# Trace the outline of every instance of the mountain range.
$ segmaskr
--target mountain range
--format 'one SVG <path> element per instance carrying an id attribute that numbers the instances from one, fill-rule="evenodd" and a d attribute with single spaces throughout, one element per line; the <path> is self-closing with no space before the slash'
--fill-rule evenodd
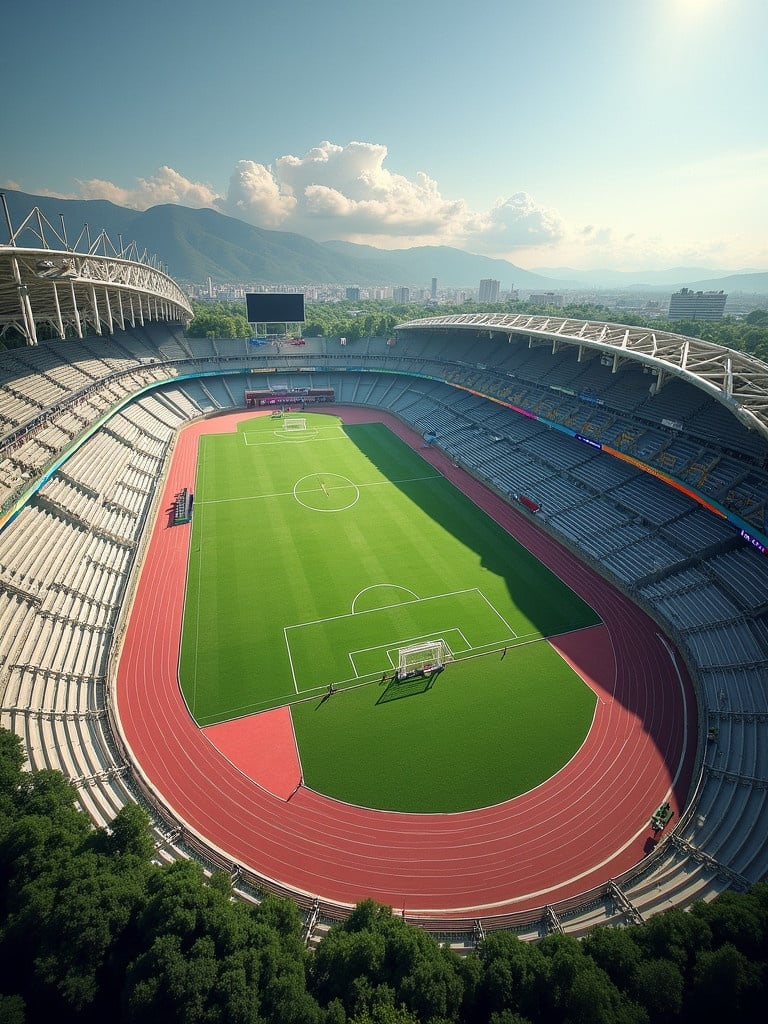
<path id="1" fill-rule="evenodd" d="M 675 268 L 659 272 L 579 271 L 568 268 L 541 268 L 530 272 L 504 259 L 495 259 L 446 246 L 423 246 L 389 251 L 342 241 L 319 243 L 295 233 L 263 229 L 210 209 L 194 209 L 172 204 L 154 206 L 144 211 L 135 211 L 104 200 L 59 199 L 7 189 L 4 194 L 17 245 L 35 247 L 41 244 L 38 219 L 30 217 L 23 231 L 18 230 L 33 209 L 37 208 L 50 226 L 43 225 L 43 237 L 50 248 L 63 248 L 55 233 L 62 235 L 61 221 L 63 216 L 69 245 L 84 252 L 83 226 L 87 224 L 92 241 L 104 230 L 115 247 L 135 241 L 140 252 L 156 254 L 170 275 L 183 283 L 229 283 L 249 286 L 327 284 L 369 286 L 403 285 L 415 288 L 428 288 L 435 277 L 440 288 L 477 288 L 482 278 L 498 279 L 502 291 L 576 290 L 601 289 L 668 292 L 683 286 L 704 290 L 768 294 L 768 272 L 749 271 L 736 275 L 706 268 Z M 8 242 L 7 228 L 0 236 L 0 245 Z"/>

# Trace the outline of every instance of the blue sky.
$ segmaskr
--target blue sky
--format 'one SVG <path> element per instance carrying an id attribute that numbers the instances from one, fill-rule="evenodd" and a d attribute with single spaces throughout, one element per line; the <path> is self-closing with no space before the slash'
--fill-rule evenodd
<path id="1" fill-rule="evenodd" d="M 295 231 L 319 240 L 339 238 L 386 248 L 439 243 L 508 259 L 523 267 L 650 269 L 688 265 L 730 270 L 768 268 L 768 59 L 768 2 L 761 0 L 491 0 L 475 5 L 459 0 L 391 0 L 381 7 L 339 0 L 268 5 L 254 0 L 137 0 L 124 4 L 108 0 L 28 1 L 3 12 L 0 68 L 5 96 L 0 108 L 0 185 L 38 194 L 105 199 L 140 209 L 163 202 L 212 207 L 263 227 Z"/>

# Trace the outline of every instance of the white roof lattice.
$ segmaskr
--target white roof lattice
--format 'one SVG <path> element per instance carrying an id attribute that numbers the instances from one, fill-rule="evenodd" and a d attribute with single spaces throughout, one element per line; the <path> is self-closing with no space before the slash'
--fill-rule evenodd
<path id="1" fill-rule="evenodd" d="M 554 349 L 562 343 L 598 350 L 611 355 L 615 370 L 625 358 L 651 366 L 659 372 L 658 387 L 663 386 L 666 375 L 676 376 L 699 388 L 724 405 L 748 428 L 756 430 L 768 441 L 768 365 L 756 357 L 699 339 L 662 331 L 603 322 L 527 314 L 486 314 L 478 313 L 431 317 L 400 323 L 395 331 L 454 329 L 477 331 L 489 330 L 490 335 L 519 335 L 552 342 Z"/>

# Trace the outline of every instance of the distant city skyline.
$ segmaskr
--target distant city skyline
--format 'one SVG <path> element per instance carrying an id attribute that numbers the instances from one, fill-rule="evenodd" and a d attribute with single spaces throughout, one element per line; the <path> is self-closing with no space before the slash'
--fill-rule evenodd
<path id="1" fill-rule="evenodd" d="M 763 0 L 528 0 L 487 0 L 479 19 L 457 0 L 396 0 L 374 15 L 345 0 L 316 5 L 303 0 L 266 12 L 246 0 L 134 2 L 129 9 L 111 0 L 81 0 L 74 6 L 44 1 L 6 11 L 0 68 L 11 93 L 0 109 L 0 187 L 71 198 L 101 198 L 139 210 L 163 203 L 212 208 L 264 228 L 292 231 L 320 241 L 340 239 L 385 249 L 441 244 L 507 260 L 531 270 L 566 268 L 641 271 L 680 266 L 740 271 L 768 269 L 768 131 L 764 111 L 768 71 L 762 50 L 768 31 L 768 7 Z"/>

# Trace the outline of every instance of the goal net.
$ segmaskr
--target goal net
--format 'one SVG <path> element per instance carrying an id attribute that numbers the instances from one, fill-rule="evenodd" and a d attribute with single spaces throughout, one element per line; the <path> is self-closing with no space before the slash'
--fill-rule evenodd
<path id="1" fill-rule="evenodd" d="M 424 674 L 443 668 L 448 660 L 452 658 L 451 651 L 443 638 L 401 648 L 398 652 L 398 662 L 397 679 L 405 679 L 420 673 Z"/>
<path id="2" fill-rule="evenodd" d="M 306 430 L 306 418 L 300 417 L 290 417 L 286 416 L 283 420 L 283 427 L 286 432 L 295 431 L 302 431 Z"/>

